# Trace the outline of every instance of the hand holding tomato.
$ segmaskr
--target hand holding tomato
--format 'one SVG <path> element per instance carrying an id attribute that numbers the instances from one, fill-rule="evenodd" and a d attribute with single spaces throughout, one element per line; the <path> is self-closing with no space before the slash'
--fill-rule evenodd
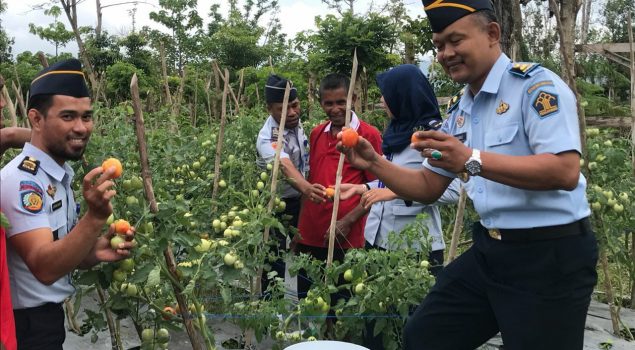
<path id="1" fill-rule="evenodd" d="M 365 170 L 369 169 L 374 162 L 382 156 L 376 153 L 371 143 L 361 136 L 359 136 L 356 144 L 352 147 L 348 147 L 342 141 L 343 132 L 339 132 L 337 136 L 339 141 L 336 148 L 341 152 L 344 153 L 349 163 L 358 169 Z"/>
<path id="2" fill-rule="evenodd" d="M 114 262 L 122 260 L 129 257 L 131 248 L 132 250 L 136 245 L 136 241 L 134 241 L 135 230 L 134 227 L 130 227 L 124 234 L 117 234 L 115 230 L 115 225 L 113 222 L 109 227 L 108 232 L 98 238 L 95 244 L 85 260 L 84 265 L 92 266 L 100 262 Z M 117 235 L 124 240 L 118 243 L 118 247 L 115 249 L 111 245 L 111 239 Z"/>
<path id="3" fill-rule="evenodd" d="M 303 191 L 303 195 L 307 198 L 313 202 L 317 203 L 321 203 L 325 202 L 325 187 L 322 185 L 318 183 L 314 183 Z"/>
<path id="4" fill-rule="evenodd" d="M 111 180 L 114 169 L 113 166 L 104 172 L 102 167 L 97 167 L 86 174 L 83 180 L 83 196 L 88 206 L 88 210 L 87 215 L 91 215 L 96 218 L 104 221 L 109 217 L 112 212 L 112 205 L 110 201 L 116 193 L 112 188 L 115 183 Z"/>

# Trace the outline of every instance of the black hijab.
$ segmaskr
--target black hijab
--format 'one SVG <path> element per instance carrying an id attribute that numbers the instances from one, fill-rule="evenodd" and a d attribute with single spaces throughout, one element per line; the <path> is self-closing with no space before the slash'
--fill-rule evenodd
<path id="1" fill-rule="evenodd" d="M 442 121 L 436 97 L 431 86 L 419 67 L 411 64 L 398 66 L 386 72 L 378 74 L 376 79 L 383 97 L 393 117 L 384 133 L 382 147 L 384 154 L 399 152 L 411 144 L 411 134 L 417 130 L 439 129 Z"/>

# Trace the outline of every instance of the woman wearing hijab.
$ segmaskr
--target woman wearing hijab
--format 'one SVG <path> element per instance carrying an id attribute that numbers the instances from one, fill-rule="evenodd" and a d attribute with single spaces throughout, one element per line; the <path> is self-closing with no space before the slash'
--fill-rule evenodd
<path id="1" fill-rule="evenodd" d="M 436 97 L 427 79 L 417 66 L 408 64 L 398 66 L 377 76 L 377 82 L 382 94 L 381 100 L 390 122 L 383 135 L 382 149 L 385 157 L 395 164 L 411 168 L 422 168 L 423 160 L 420 153 L 410 147 L 412 134 L 419 130 L 439 129 L 442 122 Z M 415 220 L 417 215 L 423 213 L 427 214 L 425 219 L 431 244 L 428 260 L 431 264 L 431 273 L 436 276 L 443 266 L 445 245 L 442 231 L 441 218 L 438 205 L 457 203 L 459 186 L 456 179 L 434 205 L 426 205 L 401 198 L 377 180 L 366 184 L 341 184 L 342 193 L 341 198 L 345 199 L 357 194 L 362 196 L 360 203 L 367 209 L 370 208 L 365 227 L 364 234 L 367 248 L 376 249 L 393 250 L 405 248 L 406 240 L 389 241 L 388 237 L 391 232 L 398 233 Z M 363 345 L 372 350 L 384 350 L 382 335 L 374 336 L 374 321 L 366 323 Z M 421 247 L 416 241 L 411 243 L 412 248 L 420 251 Z"/>
<path id="2" fill-rule="evenodd" d="M 387 159 L 399 165 L 412 168 L 421 168 L 423 160 L 419 152 L 410 147 L 412 134 L 418 130 L 438 129 L 442 122 L 435 94 L 427 79 L 416 65 L 407 64 L 398 66 L 388 71 L 377 75 L 377 82 L 382 94 L 381 100 L 390 121 L 383 135 L 382 151 Z M 443 264 L 444 243 L 439 209 L 436 205 L 452 204 L 458 201 L 458 185 L 456 181 L 451 184 L 441 198 L 433 205 L 426 205 L 400 198 L 380 181 L 360 185 L 342 184 L 343 198 L 347 198 L 355 194 L 361 194 L 361 204 L 370 209 L 364 231 L 367 247 L 390 250 L 403 248 L 404 244 L 391 244 L 388 239 L 389 232 L 401 232 L 405 226 L 414 221 L 418 214 L 427 213 L 426 223 L 431 241 L 431 251 L 428 259 L 433 266 L 432 272 L 436 274 Z M 419 245 L 415 242 L 411 247 L 420 251 Z"/>

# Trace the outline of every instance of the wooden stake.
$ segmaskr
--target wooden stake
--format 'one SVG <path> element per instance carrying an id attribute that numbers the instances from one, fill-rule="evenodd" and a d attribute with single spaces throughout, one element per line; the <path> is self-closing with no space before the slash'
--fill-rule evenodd
<path id="1" fill-rule="evenodd" d="M 466 203 L 466 199 L 467 197 L 465 187 L 461 186 L 460 194 L 454 226 L 451 241 L 449 252 L 446 260 L 444 265 L 446 265 L 453 261 L 456 257 L 456 253 L 460 237 L 461 231 L 462 233 L 464 212 Z"/>
<path id="2" fill-rule="evenodd" d="M 162 68 L 162 72 L 164 84 L 164 88 L 167 102 L 170 107 L 172 106 L 172 99 L 169 87 L 168 81 L 167 68 L 165 56 L 165 51 L 163 42 L 161 42 L 160 51 L 161 62 Z"/>
<path id="3" fill-rule="evenodd" d="M 45 68 L 49 67 L 49 64 L 47 59 L 45 55 L 42 51 L 38 51 L 37 55 L 38 55 L 39 60 L 42 66 Z"/>
<path id="4" fill-rule="evenodd" d="M 220 162 L 221 158 L 222 148 L 224 136 L 224 130 L 226 122 L 226 118 L 227 98 L 229 88 L 228 84 L 229 78 L 229 73 L 227 69 L 225 69 L 225 73 L 223 93 L 222 97 L 221 106 L 221 117 L 219 130 L 216 150 L 215 159 L 214 180 L 213 184 L 212 197 L 212 202 L 215 203 L 216 198 L 218 193 L 218 186 L 221 176 Z M 213 208 L 212 212 L 216 210 L 216 205 L 217 204 L 213 204 Z"/>
<path id="5" fill-rule="evenodd" d="M 228 89 L 234 102 L 236 110 L 235 112 L 237 115 L 240 111 L 240 107 L 238 101 L 235 94 L 234 94 L 233 90 L 229 84 L 229 77 L 227 74 L 225 78 L 221 75 L 221 79 L 225 81 L 224 82 L 228 84 Z M 215 60 L 213 62 L 214 68 L 218 71 L 220 76 L 220 69 L 218 65 Z"/>
<path id="6" fill-rule="evenodd" d="M 26 107 L 25 102 L 22 96 L 21 90 L 17 85 L 16 87 L 15 81 L 12 81 L 12 87 L 14 91 L 18 105 L 19 106 L 22 113 L 22 116 L 24 120 L 28 120 Z"/>
<path id="7" fill-rule="evenodd" d="M 4 96 L 4 100 L 6 101 L 6 106 L 8 111 L 11 118 L 11 126 L 15 127 L 18 125 L 17 122 L 17 117 L 14 103 L 11 99 L 6 86 L 7 85 L 3 86 L 2 91 L 1 91 Z"/>
<path id="8" fill-rule="evenodd" d="M 334 202 L 330 225 L 329 232 L 329 239 L 327 261 L 327 267 L 332 264 L 335 239 L 335 233 L 337 218 L 339 207 L 340 191 L 340 187 L 342 179 L 342 172 L 345 155 L 341 152 L 336 175 L 336 180 Z M 345 127 L 349 127 L 351 116 L 352 101 L 357 75 L 358 62 L 357 59 L 356 49 L 355 48 L 353 59 L 352 70 L 347 99 L 345 122 Z"/>
<path id="9" fill-rule="evenodd" d="M 633 174 L 635 177 L 635 46 L 632 25 L 633 27 L 631 15 L 629 11 L 628 20 L 628 30 L 630 49 L 630 64 L 631 62 L 630 71 L 631 87 L 630 91 L 631 99 L 631 158 L 633 170 Z M 631 246 L 631 254 L 632 262 L 635 266 L 635 232 L 631 232 L 632 243 Z M 631 286 L 631 308 L 635 309 L 635 279 L 634 279 Z"/>
<path id="10" fill-rule="evenodd" d="M 154 194 L 147 150 L 147 145 L 145 139 L 145 129 L 142 109 L 139 95 L 138 80 L 137 75 L 134 74 L 131 81 L 131 86 L 132 102 L 135 118 L 135 131 L 139 148 L 141 167 L 145 196 L 150 205 L 150 211 L 154 214 L 158 214 L 158 205 Z M 171 274 L 171 283 L 189 339 L 194 350 L 202 350 L 202 346 L 200 340 L 192 323 L 192 319 L 189 314 L 186 297 L 182 292 L 182 288 L 175 281 L 179 280 L 177 273 L 175 258 L 172 251 L 171 244 L 168 244 L 163 253 L 169 273 Z"/>

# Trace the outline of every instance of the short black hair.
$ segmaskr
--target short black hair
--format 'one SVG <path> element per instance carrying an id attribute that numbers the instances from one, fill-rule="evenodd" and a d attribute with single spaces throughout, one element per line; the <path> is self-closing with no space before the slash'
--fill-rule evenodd
<path id="1" fill-rule="evenodd" d="M 30 97 L 27 110 L 34 109 L 38 110 L 45 118 L 47 115 L 48 111 L 53 104 L 53 96 L 55 95 L 49 94 L 41 94 L 31 97 Z"/>
<path id="2" fill-rule="evenodd" d="M 500 24 L 500 23 L 496 14 L 493 10 L 489 10 L 485 9 L 486 10 L 481 10 L 474 13 L 475 17 L 475 19 L 481 22 L 482 26 L 482 28 L 485 28 L 488 24 L 493 22 L 494 23 Z"/>
<path id="3" fill-rule="evenodd" d="M 325 90 L 335 90 L 343 87 L 347 94 L 348 92 L 350 83 L 350 79 L 346 76 L 342 74 L 338 73 L 331 73 L 324 77 L 321 81 L 319 92 L 321 96 Z"/>

